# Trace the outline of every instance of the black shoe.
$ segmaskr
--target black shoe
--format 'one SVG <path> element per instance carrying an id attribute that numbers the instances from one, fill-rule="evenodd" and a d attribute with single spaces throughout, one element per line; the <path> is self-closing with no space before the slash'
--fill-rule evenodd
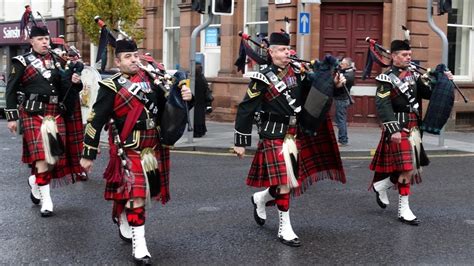
<path id="1" fill-rule="evenodd" d="M 301 245 L 301 243 L 299 239 L 297 238 L 290 240 L 285 240 L 281 235 L 279 238 L 280 242 L 286 245 L 293 247 L 300 247 Z"/>
<path id="2" fill-rule="evenodd" d="M 376 194 L 376 201 L 379 206 L 383 209 L 384 209 L 388 206 L 380 200 L 379 196 L 379 192 L 375 190 L 375 188 L 373 185 L 373 190 Z"/>
<path id="3" fill-rule="evenodd" d="M 35 198 L 31 192 L 30 194 L 30 198 L 33 204 L 38 205 L 39 205 L 41 200 L 36 198 L 36 196 Z"/>
<path id="4" fill-rule="evenodd" d="M 416 217 L 415 219 L 410 221 L 403 218 L 404 217 L 400 217 L 397 219 L 403 223 L 414 226 L 418 226 L 420 223 L 420 222 Z"/>
<path id="5" fill-rule="evenodd" d="M 152 265 L 151 258 L 152 257 L 146 256 L 142 258 L 137 259 L 139 258 L 134 258 L 135 265 Z"/>
<path id="6" fill-rule="evenodd" d="M 51 211 L 47 210 L 43 212 L 41 211 L 40 210 L 41 217 L 49 217 L 53 216 L 54 213 Z"/>
<path id="7" fill-rule="evenodd" d="M 257 224 L 261 226 L 263 226 L 265 223 L 265 219 L 260 218 L 257 213 L 257 206 L 255 202 L 254 201 L 253 194 L 251 197 L 251 201 L 254 206 L 254 218 Z"/>

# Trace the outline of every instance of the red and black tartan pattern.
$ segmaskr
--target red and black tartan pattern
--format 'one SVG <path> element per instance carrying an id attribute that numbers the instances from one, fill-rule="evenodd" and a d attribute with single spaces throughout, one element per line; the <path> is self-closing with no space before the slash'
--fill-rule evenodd
<path id="1" fill-rule="evenodd" d="M 379 143 L 374 156 L 370 165 L 370 170 L 380 173 L 397 173 L 413 170 L 412 152 L 410 143 L 408 139 L 409 135 L 409 132 L 401 131 L 401 141 L 399 144 L 385 140 L 385 129 L 383 129 Z M 409 121 L 406 126 L 407 129 L 411 129 L 418 126 L 418 120 L 415 113 L 409 113 Z"/>
<path id="2" fill-rule="evenodd" d="M 328 115 L 327 122 L 322 124 L 318 131 L 317 136 L 306 136 L 299 130 L 296 139 L 296 145 L 299 152 L 298 157 L 298 167 L 299 171 L 298 180 L 299 186 L 292 191 L 292 195 L 300 195 L 314 182 L 325 179 L 330 179 L 345 183 L 346 180 L 339 151 L 333 129 L 331 120 Z M 267 187 L 288 184 L 288 179 L 286 171 L 286 166 L 282 152 L 283 139 L 262 139 L 259 143 L 246 181 L 247 185 L 255 187 Z M 289 129 L 294 130 L 294 128 Z"/>
<path id="3" fill-rule="evenodd" d="M 258 144 L 257 150 L 254 157 L 246 182 L 247 185 L 255 187 L 267 187 L 279 185 L 284 185 L 288 184 L 288 177 L 286 171 L 286 167 L 282 151 L 283 139 L 261 139 Z M 296 142 L 298 149 L 299 151 L 299 143 Z"/>
<path id="4" fill-rule="evenodd" d="M 129 208 L 125 208 L 125 209 L 127 220 L 130 226 L 134 226 L 135 227 L 140 226 L 145 224 L 146 217 L 146 213 L 145 208 L 144 206 L 140 207 L 131 209 Z"/>
<path id="5" fill-rule="evenodd" d="M 300 184 L 299 189 L 294 193 L 303 193 L 310 184 L 321 180 L 328 179 L 341 182 L 342 184 L 346 183 L 346 178 L 341 159 L 339 150 L 333 128 L 331 119 L 329 115 L 326 116 L 326 121 L 321 123 L 316 136 L 311 136 L 300 133 L 297 137 L 301 147 L 299 159 L 300 159 L 299 168 Z"/>
<path id="6" fill-rule="evenodd" d="M 42 123 L 42 117 L 38 115 L 32 115 L 26 112 L 22 109 L 20 109 L 20 116 L 22 120 L 23 134 L 23 148 L 22 161 L 23 163 L 32 165 L 32 174 L 35 173 L 34 161 L 45 160 L 45 154 L 40 130 Z M 45 104 L 45 110 L 44 114 L 56 117 L 56 122 L 59 136 L 62 143 L 66 143 L 66 126 L 63 118 L 59 114 L 59 109 L 58 105 L 52 104 Z M 63 178 L 72 173 L 69 165 L 65 153 L 59 157 L 59 158 L 52 172 L 52 179 L 58 179 Z M 65 146 L 66 150 L 69 147 Z"/>
<path id="7" fill-rule="evenodd" d="M 159 133 L 156 128 L 148 130 L 139 130 L 140 136 L 138 147 L 134 150 L 125 148 L 125 151 L 130 163 L 129 164 L 130 169 L 134 177 L 134 181 L 132 185 L 131 190 L 125 189 L 122 183 L 107 182 L 104 196 L 106 200 L 127 200 L 131 198 L 146 198 L 146 181 L 141 164 L 140 151 L 146 148 L 151 148 L 155 147 L 155 155 L 159 165 L 160 193 L 155 199 L 160 200 L 164 204 L 170 199 L 169 188 L 169 172 L 170 166 L 169 149 L 161 146 L 159 139 Z M 116 95 L 114 103 L 114 112 L 116 116 L 121 117 L 125 116 L 138 104 L 143 104 L 126 89 L 122 87 Z M 109 143 L 113 144 L 109 135 Z"/>
<path id="8" fill-rule="evenodd" d="M 67 149 L 65 150 L 68 161 L 68 165 L 69 165 L 73 174 L 78 174 L 82 172 L 82 168 L 79 163 L 81 156 L 83 146 L 84 132 L 84 128 L 82 122 L 82 117 L 80 104 L 80 100 L 79 99 L 75 102 L 74 111 L 71 117 L 65 117 L 66 131 L 66 145 Z"/>
<path id="9" fill-rule="evenodd" d="M 146 182 L 145 177 L 141 163 L 140 153 L 137 151 L 125 149 L 126 154 L 129 161 L 129 168 L 134 179 L 130 191 L 125 187 L 123 183 L 107 182 L 105 190 L 104 197 L 107 200 L 127 200 L 133 198 L 146 198 Z M 169 166 L 170 168 L 169 152 L 169 148 L 160 148 L 155 150 L 155 156 L 158 162 L 159 168 L 159 174 L 157 175 L 160 179 L 160 194 L 153 198 L 158 201 L 159 199 L 164 204 L 170 199 L 169 190 Z"/>
<path id="10" fill-rule="evenodd" d="M 269 102 L 278 97 L 281 95 L 281 91 L 280 93 L 276 88 L 275 85 L 271 83 L 270 87 L 268 88 L 264 94 L 265 97 L 268 102 Z M 288 68 L 277 74 L 277 78 L 278 77 L 282 80 L 286 80 L 292 78 L 294 78 L 296 81 L 296 77 L 292 67 L 288 67 Z M 284 83 L 287 84 L 289 83 Z"/>
<path id="11" fill-rule="evenodd" d="M 33 65 L 30 64 L 25 68 L 24 73 L 21 78 L 21 82 L 24 84 L 33 79 L 38 75 L 40 75 L 40 74 Z M 43 61 L 43 66 L 45 61 L 46 60 L 50 60 L 52 59 L 50 54 L 48 53 L 49 54 L 45 55 L 42 61 Z"/>

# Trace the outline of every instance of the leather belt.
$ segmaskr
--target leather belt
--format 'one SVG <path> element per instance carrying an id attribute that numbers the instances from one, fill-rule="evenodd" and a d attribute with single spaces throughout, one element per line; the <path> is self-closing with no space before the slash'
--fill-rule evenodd
<path id="1" fill-rule="evenodd" d="M 49 104 L 58 104 L 59 102 L 59 96 L 55 95 L 45 95 L 35 94 L 31 94 L 25 99 L 32 101 L 36 101 Z"/>
<path id="2" fill-rule="evenodd" d="M 266 121 L 282 123 L 286 125 L 293 126 L 295 126 L 297 122 L 297 120 L 296 116 L 286 115 L 282 115 L 270 113 L 262 112 L 260 118 L 261 116 L 262 121 Z"/>

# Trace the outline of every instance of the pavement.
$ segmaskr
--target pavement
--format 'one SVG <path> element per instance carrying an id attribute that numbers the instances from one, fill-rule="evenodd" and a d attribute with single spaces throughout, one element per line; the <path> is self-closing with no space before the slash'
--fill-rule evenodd
<path id="1" fill-rule="evenodd" d="M 188 137 L 188 132 L 176 143 L 174 149 L 176 150 L 209 152 L 230 153 L 233 147 L 234 127 L 234 123 L 225 123 L 221 122 L 207 121 L 206 124 L 208 132 L 202 138 L 193 138 L 190 144 Z M 444 145 L 439 145 L 440 138 L 438 135 L 424 134 L 423 139 L 423 144 L 427 153 L 431 155 L 438 154 L 467 154 L 474 153 L 474 132 L 466 132 L 450 131 L 444 133 Z M 374 127 L 348 127 L 349 145 L 339 147 L 342 157 L 367 156 L 372 156 L 378 144 L 381 134 L 381 129 Z M 254 126 L 252 137 L 252 146 L 247 149 L 248 153 L 252 153 L 256 150 L 256 146 L 258 142 L 258 135 Z M 334 127 L 336 135 L 338 128 Z"/>

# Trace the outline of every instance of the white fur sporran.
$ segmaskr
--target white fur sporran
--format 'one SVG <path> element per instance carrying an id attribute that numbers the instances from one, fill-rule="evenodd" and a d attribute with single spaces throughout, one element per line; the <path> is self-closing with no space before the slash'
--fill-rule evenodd
<path id="1" fill-rule="evenodd" d="M 151 206 L 151 198 L 149 179 L 147 172 L 157 171 L 158 167 L 158 162 L 156 159 L 155 155 L 155 151 L 151 148 L 144 148 L 146 149 L 142 150 L 140 154 L 141 158 L 141 163 L 146 183 L 146 206 L 149 207 Z"/>
<path id="2" fill-rule="evenodd" d="M 294 173 L 294 169 L 291 157 L 293 156 L 296 161 L 298 157 L 298 152 L 295 140 L 295 138 L 293 135 L 287 134 L 284 139 L 284 141 L 282 147 L 282 153 L 284 157 L 286 168 L 287 175 L 288 179 L 288 184 L 289 188 L 295 188 L 299 186 L 297 179 L 297 178 Z"/>
<path id="3" fill-rule="evenodd" d="M 411 149 L 411 153 L 413 165 L 413 175 L 417 175 L 421 174 L 422 170 L 420 163 L 421 145 L 422 141 L 419 129 L 415 127 L 410 130 L 410 133 L 408 139 L 410 143 Z"/>
<path id="4" fill-rule="evenodd" d="M 51 150 L 51 145 L 50 140 L 48 136 L 48 132 L 52 136 L 57 140 L 58 135 L 58 131 L 56 122 L 56 118 L 52 116 L 45 116 L 44 118 L 43 116 L 42 124 L 40 129 L 44 152 L 45 152 L 45 159 L 48 164 L 53 165 L 57 162 L 58 158 L 58 156 L 53 156 Z"/>

